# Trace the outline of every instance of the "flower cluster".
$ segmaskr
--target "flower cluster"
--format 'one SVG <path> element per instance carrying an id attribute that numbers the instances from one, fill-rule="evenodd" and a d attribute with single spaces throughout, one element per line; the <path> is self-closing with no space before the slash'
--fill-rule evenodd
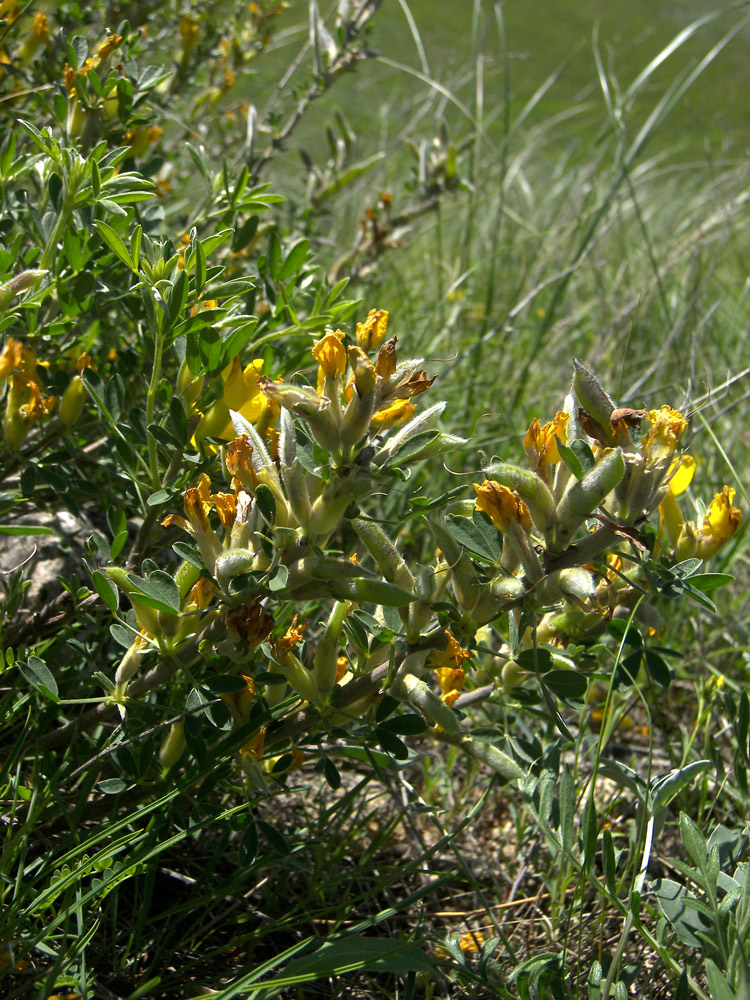
<path id="1" fill-rule="evenodd" d="M 183 368 L 179 394 L 197 425 L 193 441 L 208 456 L 218 447 L 229 488 L 214 490 L 207 471 L 184 493 L 184 514 L 169 514 L 163 526 L 177 527 L 192 535 L 199 555 L 178 569 L 170 609 L 154 606 L 155 585 L 163 585 L 161 570 L 146 581 L 112 568 L 109 575 L 131 597 L 140 632 L 119 666 L 116 697 L 125 706 L 127 685 L 146 649 L 191 651 L 195 660 L 208 648 L 234 662 L 242 679 L 237 691 L 224 696 L 237 729 L 246 725 L 260 701 L 274 711 L 276 706 L 306 706 L 326 727 L 344 725 L 368 713 L 381 691 L 417 711 L 436 737 L 455 744 L 505 777 L 520 777 L 521 769 L 500 747 L 471 736 L 462 725 L 461 702 L 489 675 L 505 691 L 530 676 L 528 660 L 519 664 L 497 622 L 511 618 L 527 649 L 544 648 L 549 667 L 575 671 L 576 665 L 566 648 L 570 640 L 599 635 L 613 616 L 629 613 L 639 597 L 648 595 L 654 570 L 695 554 L 705 560 L 732 536 L 740 522 L 733 491 L 725 486 L 698 523 L 684 521 L 677 498 L 689 485 L 695 463 L 680 451 L 688 421 L 669 405 L 648 411 L 617 407 L 586 367 L 576 365 L 571 394 L 550 422 L 531 421 L 522 443 L 529 467 L 487 462 L 484 481 L 474 485 L 474 500 L 450 500 L 421 517 L 439 546 L 435 563 L 414 573 L 384 529 L 361 511 L 368 497 L 395 479 L 408 477 L 408 465 L 464 442 L 436 427 L 443 403 L 418 410 L 418 397 L 434 385 L 419 360 L 399 361 L 395 336 L 388 339 L 388 313 L 372 310 L 350 341 L 342 330 L 329 331 L 311 347 L 317 367 L 314 385 L 270 379 L 257 360 L 243 366 L 238 357 L 223 371 L 221 396 L 200 416 L 194 409 L 203 385 Z M 263 726 L 237 757 L 244 772 L 258 781 L 283 739 Z M 291 608 L 315 607 L 319 623 L 290 620 Z M 658 531 L 644 532 L 652 512 L 661 513 Z M 638 599 L 639 612 L 653 622 L 657 612 Z M 489 654 L 494 668 L 480 666 Z"/>

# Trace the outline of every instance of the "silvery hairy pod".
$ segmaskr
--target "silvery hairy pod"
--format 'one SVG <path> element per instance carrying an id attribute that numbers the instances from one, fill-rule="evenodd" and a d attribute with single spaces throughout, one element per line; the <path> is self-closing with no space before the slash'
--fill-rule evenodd
<path id="1" fill-rule="evenodd" d="M 550 533 L 551 547 L 559 549 L 566 546 L 575 532 L 587 517 L 601 504 L 617 485 L 625 473 L 625 462 L 622 452 L 617 448 L 605 453 L 593 468 L 581 479 L 571 483 L 559 503 L 556 512 L 556 524 Z"/>
<path id="2" fill-rule="evenodd" d="M 520 780 L 525 777 L 525 773 L 511 757 L 494 745 L 465 735 L 459 745 L 467 754 L 481 763 L 486 765 L 501 777 L 507 780 Z"/>
<path id="3" fill-rule="evenodd" d="M 389 693 L 400 700 L 406 700 L 442 729 L 450 733 L 459 733 L 461 729 L 459 721 L 455 713 L 428 685 L 425 681 L 410 673 L 406 673 L 398 676 L 389 689 Z"/>
<path id="4" fill-rule="evenodd" d="M 574 360 L 573 391 L 580 405 L 601 427 L 608 435 L 610 424 L 610 416 L 615 407 L 615 403 L 603 388 L 598 380 L 590 369 L 578 360 Z M 583 426 L 584 432 L 589 433 Z"/>
<path id="5" fill-rule="evenodd" d="M 379 526 L 374 522 L 358 518 L 351 522 L 357 534 L 364 543 L 376 562 L 383 575 L 388 581 L 413 592 L 416 588 L 416 584 L 413 574 L 394 545 Z"/>

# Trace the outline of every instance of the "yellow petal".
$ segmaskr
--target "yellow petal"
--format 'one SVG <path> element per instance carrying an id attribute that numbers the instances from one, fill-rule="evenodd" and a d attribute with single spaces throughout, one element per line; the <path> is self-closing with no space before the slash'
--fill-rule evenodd
<path id="1" fill-rule="evenodd" d="M 346 350 L 342 343 L 345 335 L 342 331 L 328 332 L 313 345 L 312 352 L 314 358 L 318 363 L 326 378 L 335 378 L 341 376 L 345 371 L 347 359 Z"/>
<path id="2" fill-rule="evenodd" d="M 477 509 L 486 513 L 498 529 L 503 530 L 513 521 L 518 522 L 527 531 L 531 531 L 531 519 L 528 508 L 524 501 L 509 489 L 493 481 L 488 480 L 481 484 L 474 484 L 474 488 L 477 495 L 476 500 Z"/>
<path id="3" fill-rule="evenodd" d="M 668 474 L 671 478 L 669 480 L 669 486 L 671 493 L 675 496 L 679 495 L 685 491 L 690 484 L 694 475 L 696 466 L 696 460 L 691 456 L 685 454 L 674 459 L 670 466 Z"/>

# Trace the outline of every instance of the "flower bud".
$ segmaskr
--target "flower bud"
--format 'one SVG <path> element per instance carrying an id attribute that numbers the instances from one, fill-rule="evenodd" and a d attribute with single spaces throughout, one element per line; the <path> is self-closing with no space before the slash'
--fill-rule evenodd
<path id="1" fill-rule="evenodd" d="M 202 376 L 194 376 L 184 359 L 179 370 L 177 381 L 177 386 L 178 392 L 184 402 L 186 411 L 190 412 L 194 404 L 198 398 L 202 390 L 204 380 Z"/>
<path id="2" fill-rule="evenodd" d="M 49 273 L 48 270 L 36 269 L 27 269 L 12 278 L 4 284 L 0 285 L 0 315 L 4 313 L 10 303 L 15 296 L 22 291 L 32 286 L 40 279 L 44 276 Z"/>
<path id="3" fill-rule="evenodd" d="M 82 414 L 87 392 L 80 375 L 75 375 L 71 380 L 61 399 L 59 413 L 59 417 L 62 424 L 69 427 L 75 424 Z"/>
<path id="4" fill-rule="evenodd" d="M 507 602 L 512 602 L 522 600 L 526 593 L 526 588 L 523 583 L 519 578 L 507 574 L 501 573 L 492 579 L 489 585 L 489 590 L 493 597 L 500 601 Z"/>
<path id="5" fill-rule="evenodd" d="M 524 669 L 514 660 L 509 660 L 503 665 L 501 675 L 503 689 L 507 691 L 514 687 L 519 685 L 524 679 L 528 677 L 530 672 Z"/>
<path id="6" fill-rule="evenodd" d="M 125 685 L 137 671 L 142 657 L 149 650 L 149 646 L 144 642 L 142 636 L 136 636 L 134 641 L 124 654 L 117 668 L 115 675 L 115 685 Z"/>
<path id="7" fill-rule="evenodd" d="M 232 579 L 243 573 L 252 571 L 254 555 L 246 549 L 230 549 L 217 557 L 214 569 L 214 575 L 221 588 L 226 592 Z"/>
<path id="8" fill-rule="evenodd" d="M 169 732 L 163 742 L 159 751 L 159 760 L 165 770 L 167 770 L 177 763 L 185 748 L 184 721 L 179 721 L 172 724 Z"/>

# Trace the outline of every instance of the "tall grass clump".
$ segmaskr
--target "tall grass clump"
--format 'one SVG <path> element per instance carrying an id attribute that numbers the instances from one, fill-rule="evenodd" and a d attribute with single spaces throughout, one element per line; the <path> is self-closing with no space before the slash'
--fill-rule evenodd
<path id="1" fill-rule="evenodd" d="M 438 79 L 409 5 L 355 0 L 324 10 L 275 2 L 44 4 L 0 3 L 0 307 L 3 434 L 0 778 L 4 808 L 1 864 L 0 975 L 7 998 L 409 996 L 742 998 L 748 991 L 747 831 L 750 702 L 745 687 L 743 465 L 744 165 L 738 157 L 696 165 L 660 141 L 668 117 L 745 24 L 742 6 L 691 24 L 623 89 L 594 44 L 598 94 L 552 113 L 557 71 L 527 100 L 516 93 L 501 5 L 474 3 L 471 66 L 457 81 Z M 381 88 L 384 68 L 410 77 L 413 96 L 363 135 L 363 109 L 347 106 L 371 74 Z M 407 23 L 419 65 L 382 49 L 376 25 L 396 15 Z M 686 42 L 706 38 L 705 55 L 663 76 Z"/>

